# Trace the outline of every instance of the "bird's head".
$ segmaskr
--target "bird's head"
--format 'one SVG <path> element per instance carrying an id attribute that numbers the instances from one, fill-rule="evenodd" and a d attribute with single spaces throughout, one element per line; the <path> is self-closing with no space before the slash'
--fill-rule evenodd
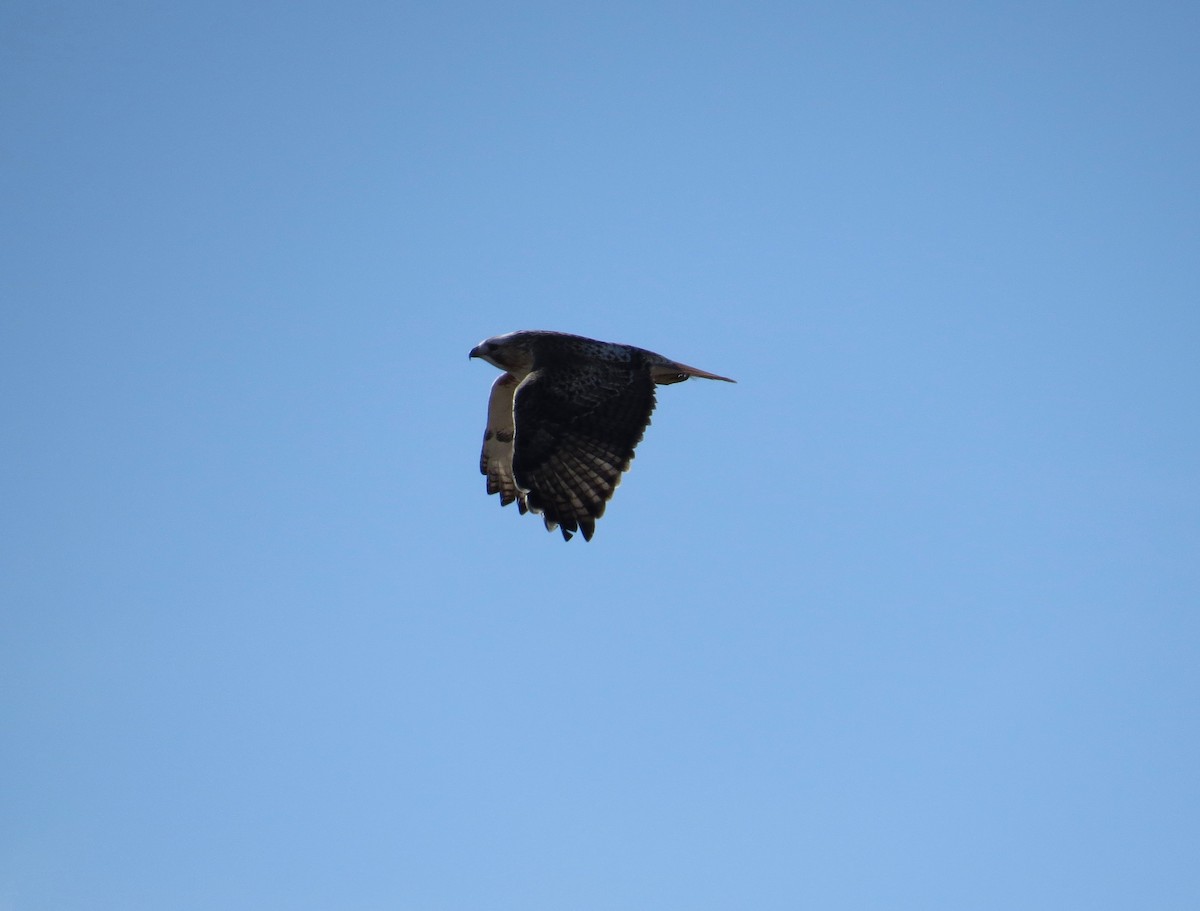
<path id="1" fill-rule="evenodd" d="M 532 368 L 533 356 L 525 332 L 513 332 L 491 338 L 480 343 L 469 352 L 469 357 L 482 359 L 501 369 L 518 374 L 528 373 Z"/>

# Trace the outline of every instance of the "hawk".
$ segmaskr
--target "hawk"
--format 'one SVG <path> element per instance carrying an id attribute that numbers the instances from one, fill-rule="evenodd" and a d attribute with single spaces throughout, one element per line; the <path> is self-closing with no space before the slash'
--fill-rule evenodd
<path id="1" fill-rule="evenodd" d="M 675 384 L 694 377 L 731 382 L 736 381 L 682 364 L 644 349 L 557 332 L 525 330 L 489 338 L 472 349 L 468 356 L 480 358 L 505 371 L 492 385 L 480 464 L 488 494 L 499 494 L 502 507 L 516 501 L 520 513 L 541 513 L 548 532 L 560 528 L 565 541 L 578 530 L 588 541 L 631 460 L 655 407 L 655 385 Z"/>

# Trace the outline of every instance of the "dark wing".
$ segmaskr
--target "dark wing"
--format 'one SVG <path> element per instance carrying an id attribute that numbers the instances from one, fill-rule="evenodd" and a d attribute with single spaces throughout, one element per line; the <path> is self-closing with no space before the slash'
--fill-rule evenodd
<path id="1" fill-rule="evenodd" d="M 526 512 L 525 501 L 514 479 L 512 467 L 514 430 L 513 409 L 514 392 L 519 383 L 512 374 L 504 373 L 493 383 L 489 400 L 488 415 L 480 461 L 480 470 L 487 478 L 487 494 L 499 494 L 502 507 L 517 500 L 521 514 Z"/>
<path id="2" fill-rule="evenodd" d="M 586 362 L 579 364 L 557 364 L 533 371 L 518 387 L 514 399 L 515 435 L 512 464 L 515 481 L 526 494 L 528 509 L 542 513 L 548 531 L 560 526 L 565 540 L 578 530 L 590 541 L 596 520 L 601 516 L 648 425 L 655 405 L 654 385 L 648 368 L 636 352 L 631 362 Z"/>

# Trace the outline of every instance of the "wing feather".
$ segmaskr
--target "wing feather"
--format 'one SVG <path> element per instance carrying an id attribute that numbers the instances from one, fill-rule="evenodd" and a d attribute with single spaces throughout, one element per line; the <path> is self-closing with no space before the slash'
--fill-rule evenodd
<path id="1" fill-rule="evenodd" d="M 645 364 L 637 355 L 629 362 L 558 363 L 533 371 L 516 389 L 513 407 L 515 431 L 512 455 L 512 473 L 517 487 L 526 492 L 527 508 L 541 513 L 548 531 L 560 527 L 565 540 L 578 530 L 590 541 L 596 519 L 600 517 L 633 458 L 634 450 L 642 438 L 655 406 L 654 383 Z"/>
<path id="2" fill-rule="evenodd" d="M 480 472 L 487 477 L 486 485 L 488 495 L 499 494 L 502 507 L 517 500 L 520 513 L 526 512 L 525 499 L 514 478 L 512 466 L 514 429 L 513 403 L 518 381 L 512 374 L 504 373 L 493 383 L 489 400 L 487 424 L 480 459 Z"/>

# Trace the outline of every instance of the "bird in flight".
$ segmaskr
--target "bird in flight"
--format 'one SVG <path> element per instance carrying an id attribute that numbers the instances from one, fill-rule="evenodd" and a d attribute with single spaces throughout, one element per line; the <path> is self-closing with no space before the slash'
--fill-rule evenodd
<path id="1" fill-rule="evenodd" d="M 492 385 L 480 464 L 488 494 L 499 494 L 502 507 L 516 501 L 520 512 L 541 513 L 548 532 L 559 528 L 566 541 L 578 530 L 587 541 L 632 459 L 655 407 L 655 386 L 681 382 L 693 377 L 730 382 L 735 380 L 691 367 L 640 348 L 556 332 L 523 330 L 489 338 L 470 350 L 470 357 L 480 358 L 505 371 Z"/>

